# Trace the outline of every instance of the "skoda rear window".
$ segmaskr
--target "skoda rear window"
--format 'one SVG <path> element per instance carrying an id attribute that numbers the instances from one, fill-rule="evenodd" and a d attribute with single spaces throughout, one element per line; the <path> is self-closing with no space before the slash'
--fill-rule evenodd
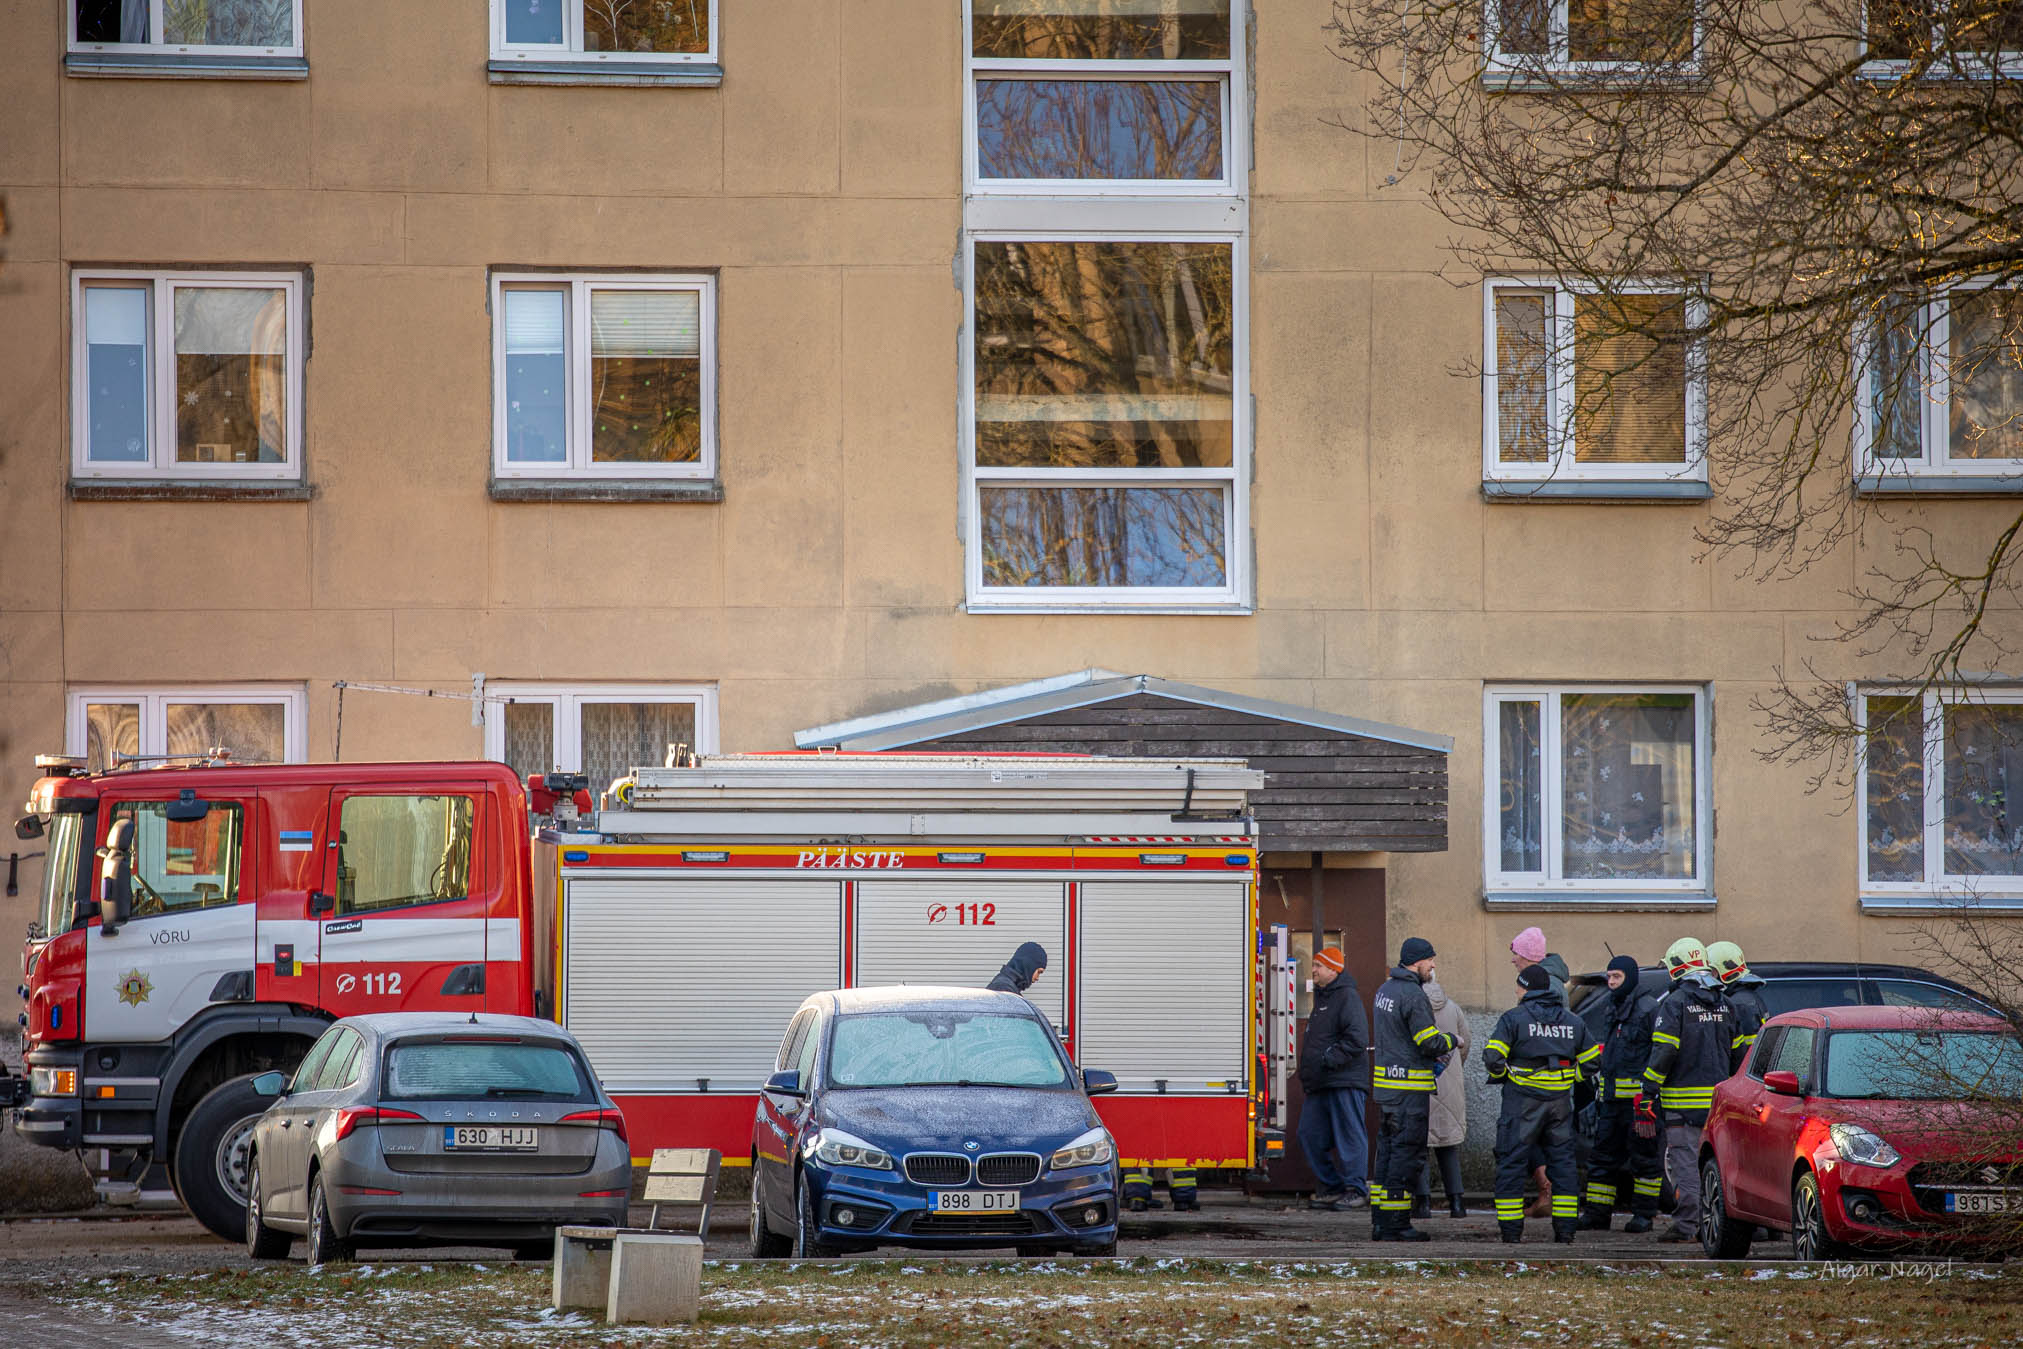
<path id="1" fill-rule="evenodd" d="M 396 1043 L 388 1053 L 384 1098 L 464 1100 L 511 1099 L 587 1100 L 593 1098 L 578 1056 L 568 1047 L 548 1043 L 470 1039 Z"/>
<path id="2" fill-rule="evenodd" d="M 1068 1084 L 1067 1069 L 1048 1032 L 1037 1019 L 1022 1016 L 937 1010 L 916 1010 L 903 1012 L 851 1014 L 838 1018 L 830 1051 L 829 1082 L 834 1087 L 962 1086 L 1062 1087 Z"/>

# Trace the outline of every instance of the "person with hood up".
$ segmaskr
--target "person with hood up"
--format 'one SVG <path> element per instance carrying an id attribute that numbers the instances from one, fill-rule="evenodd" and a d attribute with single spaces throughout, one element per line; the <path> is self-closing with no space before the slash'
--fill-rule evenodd
<path id="1" fill-rule="evenodd" d="M 1431 1099 L 1436 1087 L 1436 1064 L 1456 1048 L 1454 1039 L 1436 1025 L 1423 987 L 1435 974 L 1435 951 L 1430 942 L 1416 936 L 1403 941 L 1398 962 L 1373 999 L 1374 1094 L 1381 1113 L 1371 1194 L 1373 1241 L 1428 1242 L 1431 1236 L 1411 1226 L 1412 1198 L 1426 1164 Z"/>
<path id="2" fill-rule="evenodd" d="M 1527 966 L 1538 965 L 1545 970 L 1550 979 L 1550 986 L 1564 1003 L 1569 969 L 1562 957 L 1548 950 L 1546 938 L 1540 928 L 1533 926 L 1523 930 L 1512 941 L 1509 948 L 1514 969 L 1521 973 Z M 1539 1197 L 1527 1211 L 1527 1216 L 1543 1218 L 1551 1214 L 1552 1192 L 1546 1167 L 1546 1157 L 1542 1148 L 1534 1148 L 1530 1161 L 1532 1177 Z"/>
<path id="3" fill-rule="evenodd" d="M 1018 947 L 1011 958 L 987 985 L 988 990 L 1024 994 L 1045 971 L 1049 958 L 1043 946 L 1035 942 L 1025 942 Z"/>
<path id="4" fill-rule="evenodd" d="M 1634 957 L 1618 955 L 1607 966 L 1607 1012 L 1598 1077 L 1595 1083 L 1597 1124 L 1584 1195 L 1582 1228 L 1607 1231 L 1622 1193 L 1621 1182 L 1631 1183 L 1627 1233 L 1651 1231 L 1661 1195 L 1662 1147 L 1652 1102 L 1646 1097 L 1643 1074 L 1649 1060 L 1656 996 L 1640 987 L 1639 967 Z"/>
<path id="5" fill-rule="evenodd" d="M 1299 1141 L 1318 1184 L 1308 1207 L 1327 1210 L 1362 1208 L 1367 1204 L 1368 1144 L 1364 1120 L 1369 1083 L 1369 1027 L 1355 980 L 1345 973 L 1342 950 L 1329 945 L 1316 952 L 1312 961 L 1313 1003 L 1300 1050 L 1298 1072 L 1305 1099 L 1298 1128 Z"/>
<path id="6" fill-rule="evenodd" d="M 1682 938 L 1666 951 L 1665 963 L 1674 985 L 1653 1011 L 1650 1057 L 1644 1073 L 1646 1094 L 1655 1093 L 1664 1121 L 1664 1166 L 1676 1194 L 1673 1226 L 1657 1239 L 1663 1243 L 1697 1241 L 1700 1199 L 1698 1146 L 1715 1086 L 1732 1074 L 1744 1053 L 1735 1010 L 1722 995 L 1719 979 L 1707 967 L 1705 948 L 1696 939 Z"/>
<path id="7" fill-rule="evenodd" d="M 1438 1076 L 1429 1114 L 1428 1143 L 1447 1198 L 1450 1218 L 1466 1218 L 1460 1167 L 1460 1151 L 1466 1135 L 1466 1086 L 1461 1069 L 1471 1049 L 1465 1016 L 1436 981 L 1429 981 L 1423 988 L 1437 1026 L 1457 1043 Z M 1431 1216 L 1431 1166 L 1423 1176 L 1413 1216 Z"/>
<path id="8" fill-rule="evenodd" d="M 1767 1007 L 1759 991 L 1766 982 L 1751 972 L 1739 944 L 1723 941 L 1710 944 L 1706 950 L 1708 965 L 1721 981 L 1725 996 L 1738 1015 L 1737 1031 L 1745 1048 L 1754 1044 L 1768 1015 Z"/>
<path id="9" fill-rule="evenodd" d="M 1550 1214 L 1555 1242 L 1572 1243 L 1579 1220 L 1573 1136 L 1572 1087 L 1603 1051 L 1584 1022 L 1568 1010 L 1542 966 L 1532 965 L 1519 972 L 1520 1002 L 1500 1017 L 1484 1048 L 1484 1064 L 1490 1081 L 1502 1085 L 1502 1104 L 1496 1135 L 1495 1210 L 1503 1242 L 1521 1242 L 1526 1214 L 1523 1195 L 1533 1148 L 1542 1148 L 1552 1191 Z"/>

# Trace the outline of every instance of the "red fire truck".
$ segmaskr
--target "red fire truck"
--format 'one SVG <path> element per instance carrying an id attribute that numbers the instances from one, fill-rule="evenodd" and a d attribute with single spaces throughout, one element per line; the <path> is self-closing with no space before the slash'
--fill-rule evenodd
<path id="1" fill-rule="evenodd" d="M 1261 1000 L 1271 965 L 1256 939 L 1254 834 L 1243 803 L 1262 777 L 1237 761 L 786 754 L 714 757 L 687 768 L 641 768 L 614 788 L 609 808 L 581 819 L 569 784 L 536 784 L 537 817 L 510 769 L 492 762 L 251 766 L 217 762 L 90 774 L 73 761 L 49 760 L 17 831 L 47 838 L 43 899 L 24 954 L 29 1094 L 15 1125 L 27 1139 L 87 1154 L 108 1193 L 135 1199 L 165 1184 L 211 1230 L 236 1238 L 242 1225 L 245 1136 L 264 1101 L 249 1090 L 252 1074 L 292 1065 L 331 1018 L 367 1011 L 465 1009 L 552 1015 L 576 1034 L 626 1115 L 635 1154 L 679 1142 L 748 1157 L 755 1102 L 788 1018 L 809 991 L 900 982 L 982 984 L 1022 941 L 1040 941 L 1054 963 L 1031 992 L 1081 1063 L 1117 1073 L 1121 1090 L 1097 1102 L 1129 1162 L 1206 1167 L 1252 1166 L 1260 1121 L 1276 1117 Z"/>

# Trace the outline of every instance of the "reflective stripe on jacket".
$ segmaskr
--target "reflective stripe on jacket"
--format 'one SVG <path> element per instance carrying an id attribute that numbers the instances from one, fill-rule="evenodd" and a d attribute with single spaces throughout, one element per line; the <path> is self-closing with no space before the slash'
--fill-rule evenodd
<path id="1" fill-rule="evenodd" d="M 1490 1080 L 1525 1095 L 1552 1097 L 1567 1093 L 1603 1052 L 1584 1022 L 1568 1010 L 1561 999 L 1549 988 L 1527 993 L 1519 1003 L 1501 1016 L 1484 1048 L 1484 1063 Z"/>
<path id="2" fill-rule="evenodd" d="M 1372 1041 L 1375 1054 L 1374 1088 L 1378 1091 L 1433 1092 L 1436 1084 L 1433 1063 L 1456 1048 L 1454 1038 L 1438 1028 L 1418 976 L 1406 967 L 1394 967 L 1373 998 Z"/>
<path id="3" fill-rule="evenodd" d="M 1737 1015 L 1720 991 L 1695 975 L 1678 984 L 1657 1006 L 1652 1020 L 1652 1051 L 1643 1077 L 1657 1091 L 1659 1103 L 1666 1110 L 1692 1113 L 1710 1109 L 1713 1087 L 1730 1076 L 1745 1051 L 1736 1028 Z"/>

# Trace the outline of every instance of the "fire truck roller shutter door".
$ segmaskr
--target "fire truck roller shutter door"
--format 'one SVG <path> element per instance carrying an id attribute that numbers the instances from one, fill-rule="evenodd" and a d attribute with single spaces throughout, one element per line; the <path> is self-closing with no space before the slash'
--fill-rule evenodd
<path id="1" fill-rule="evenodd" d="M 1023 941 L 1044 945 L 1052 966 L 1025 994 L 1059 1029 L 1064 1022 L 1066 955 L 1065 930 L 1066 886 L 1055 881 L 1004 881 L 955 877 L 920 881 L 862 880 L 856 891 L 857 943 L 855 985 L 862 987 L 902 983 L 984 988 Z"/>
<path id="2" fill-rule="evenodd" d="M 755 1090 L 769 1077 L 782 1034 L 805 997 L 840 983 L 841 884 L 833 881 L 700 880 L 654 877 L 565 879 L 561 1022 L 576 1035 L 608 1092 L 695 1091 L 698 1078 L 708 1078 L 710 1092 Z"/>
<path id="3" fill-rule="evenodd" d="M 1089 882 L 1080 887 L 1080 1021 L 1077 1058 L 1084 1066 L 1116 1073 L 1122 1092 L 1152 1092 L 1163 1078 L 1169 1091 L 1225 1090 L 1224 1083 L 1247 1084 L 1246 1002 L 1250 985 L 1247 890 L 1243 883 L 1220 881 Z"/>

